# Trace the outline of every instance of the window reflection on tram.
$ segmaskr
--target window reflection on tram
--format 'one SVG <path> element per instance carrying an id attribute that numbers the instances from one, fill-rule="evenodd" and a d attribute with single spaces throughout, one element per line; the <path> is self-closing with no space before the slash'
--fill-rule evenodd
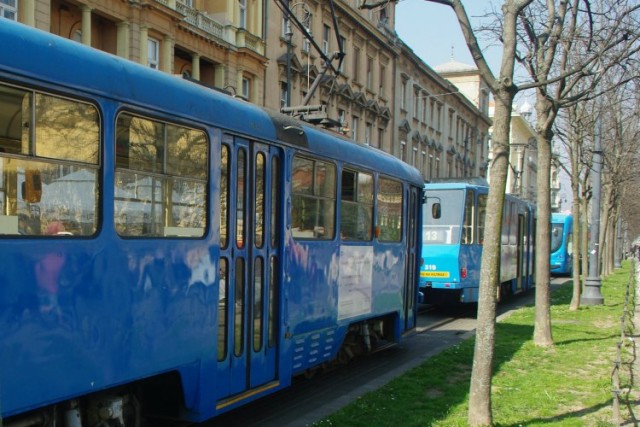
<path id="1" fill-rule="evenodd" d="M 6 85 L 0 85 L 0 179 L 0 235 L 29 236 L 57 235 L 62 236 L 84 236 L 96 234 L 98 224 L 98 201 L 99 197 L 98 176 L 100 137 L 99 113 L 94 106 L 86 103 L 26 90 Z"/>

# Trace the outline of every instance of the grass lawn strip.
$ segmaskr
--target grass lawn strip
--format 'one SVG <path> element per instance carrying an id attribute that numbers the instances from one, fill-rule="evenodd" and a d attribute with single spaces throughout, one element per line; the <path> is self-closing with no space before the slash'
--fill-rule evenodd
<path id="1" fill-rule="evenodd" d="M 532 341 L 535 310 L 533 306 L 523 307 L 497 324 L 492 389 L 492 407 L 495 426 L 611 426 L 612 414 L 611 375 L 614 365 L 629 272 L 633 265 L 630 261 L 625 261 L 622 268 L 602 280 L 602 293 L 605 303 L 600 306 L 581 307 L 579 311 L 569 311 L 569 304 L 572 291 L 570 282 L 553 292 L 551 314 L 554 346 L 550 348 L 535 347 Z M 408 426 L 437 426 L 450 427 L 467 425 L 468 393 L 475 338 L 471 338 L 438 354 L 374 392 L 369 393 L 315 425 L 347 427 Z M 636 398 L 638 388 L 631 384 L 630 371 L 632 351 L 625 349 L 623 364 L 628 369 L 621 369 L 621 384 L 627 389 L 627 399 Z M 623 418 L 629 418 L 626 402 L 622 402 Z"/>

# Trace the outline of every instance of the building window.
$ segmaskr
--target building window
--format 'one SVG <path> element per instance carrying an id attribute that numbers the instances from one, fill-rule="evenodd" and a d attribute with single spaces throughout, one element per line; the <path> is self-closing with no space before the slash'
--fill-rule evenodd
<path id="1" fill-rule="evenodd" d="M 427 155 L 426 151 L 421 151 L 422 159 L 422 163 L 421 167 L 423 179 L 427 177 Z"/>
<path id="2" fill-rule="evenodd" d="M 419 119 L 419 113 L 420 95 L 420 91 L 418 90 L 417 89 L 414 93 L 414 118 Z"/>
<path id="3" fill-rule="evenodd" d="M 365 141 L 364 141 L 366 145 L 371 145 L 372 123 L 366 123 L 365 132 Z"/>
<path id="4" fill-rule="evenodd" d="M 242 95 L 245 99 L 250 100 L 251 98 L 251 81 L 249 78 L 243 77 L 242 80 Z"/>
<path id="5" fill-rule="evenodd" d="M 386 67 L 384 66 L 380 66 L 379 87 L 378 92 L 378 96 L 380 97 L 384 96 L 385 79 L 386 71 Z"/>
<path id="6" fill-rule="evenodd" d="M 429 154 L 429 158 L 428 175 L 428 179 L 431 180 L 433 179 L 434 163 L 434 156 L 431 154 Z"/>
<path id="7" fill-rule="evenodd" d="M 247 19 L 247 7 L 246 0 L 239 0 L 239 20 L 238 27 L 242 29 L 246 29 Z"/>
<path id="8" fill-rule="evenodd" d="M 406 111 L 406 97 L 407 85 L 407 81 L 403 79 L 402 81 L 401 88 L 401 94 L 400 105 L 401 109 Z"/>
<path id="9" fill-rule="evenodd" d="M 413 167 L 417 167 L 416 160 L 417 162 L 417 154 L 418 150 L 417 147 L 413 147 L 412 150 L 412 155 L 411 164 Z"/>
<path id="10" fill-rule="evenodd" d="M 158 40 L 151 38 L 149 38 L 147 42 L 147 62 L 149 67 L 155 69 L 159 69 L 159 52 L 160 44 Z"/>
<path id="11" fill-rule="evenodd" d="M 355 141 L 357 141 L 358 137 L 357 130 L 358 132 L 359 119 L 357 116 L 353 116 L 352 121 L 352 139 Z"/>
<path id="12" fill-rule="evenodd" d="M 287 33 L 290 25 L 288 19 L 287 19 L 285 14 L 284 13 L 282 17 L 281 30 L 281 36 L 282 38 L 286 38 L 287 37 Z"/>
<path id="13" fill-rule="evenodd" d="M 384 128 L 379 128 L 378 131 L 378 145 L 377 147 L 379 148 L 383 146 L 384 138 Z"/>
<path id="14" fill-rule="evenodd" d="M 7 19 L 17 21 L 17 0 L 0 0 L 0 16 Z"/>
<path id="15" fill-rule="evenodd" d="M 454 137 L 454 113 L 455 112 L 451 111 L 449 113 L 449 132 L 450 136 Z"/>
<path id="16" fill-rule="evenodd" d="M 346 110 L 340 109 L 338 111 L 338 122 L 339 122 L 341 127 L 343 127 L 347 125 L 346 120 L 346 115 L 345 111 Z"/>
<path id="17" fill-rule="evenodd" d="M 193 7 L 193 0 L 179 0 L 179 2 L 189 7 Z"/>
<path id="18" fill-rule="evenodd" d="M 324 54 L 328 54 L 330 46 L 329 42 L 330 32 L 330 27 L 324 24 L 323 28 L 323 32 L 322 49 Z"/>
<path id="19" fill-rule="evenodd" d="M 400 160 L 405 161 L 406 161 L 406 143 L 405 141 L 401 141 L 400 152 Z"/>
<path id="20" fill-rule="evenodd" d="M 288 86 L 286 82 L 281 82 L 280 95 L 280 106 L 281 108 L 289 106 L 288 105 L 288 101 L 287 103 L 288 97 Z"/>
<path id="21" fill-rule="evenodd" d="M 387 7 L 386 5 L 380 9 L 379 14 L 379 20 L 380 24 L 385 25 L 387 25 L 388 21 L 388 14 Z"/>
<path id="22" fill-rule="evenodd" d="M 372 80 L 373 58 L 367 56 L 366 82 L 366 85 L 367 89 L 371 90 L 372 88 Z"/>
<path id="23" fill-rule="evenodd" d="M 360 49 L 354 46 L 353 51 L 353 71 L 352 78 L 353 76 L 353 81 L 357 82 L 359 79 L 359 67 Z"/>
<path id="24" fill-rule="evenodd" d="M 344 49 L 347 43 L 345 37 L 341 36 L 340 39 L 341 46 L 340 47 L 341 51 L 344 52 Z M 338 69 L 342 74 L 344 71 L 344 60 L 341 60 L 339 64 L 339 69 Z"/>
<path id="25" fill-rule="evenodd" d="M 429 125 L 433 127 L 434 127 L 434 110 L 435 112 L 434 105 L 435 101 L 433 100 L 434 99 L 430 100 L 430 114 Z"/>
<path id="26" fill-rule="evenodd" d="M 427 101 L 428 95 L 425 94 L 423 97 L 422 102 L 422 120 L 425 124 L 427 120 Z"/>

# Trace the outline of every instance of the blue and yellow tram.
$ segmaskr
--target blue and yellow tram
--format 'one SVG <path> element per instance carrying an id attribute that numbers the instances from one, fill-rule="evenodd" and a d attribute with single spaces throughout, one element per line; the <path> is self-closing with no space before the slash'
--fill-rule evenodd
<path id="1" fill-rule="evenodd" d="M 423 261 L 420 273 L 420 302 L 439 305 L 448 304 L 473 303 L 478 302 L 482 251 L 484 240 L 485 215 L 491 215 L 491 208 L 487 206 L 488 188 L 486 181 L 479 179 L 471 179 L 466 182 L 445 180 L 425 185 L 425 204 L 423 208 Z M 527 290 L 534 286 L 535 212 L 532 205 L 513 196 L 506 194 L 503 211 L 500 258 L 500 285 L 497 297 L 501 298 Z"/>
<path id="2" fill-rule="evenodd" d="M 16 23 L 2 21 L 0 34 L 4 46 L 0 61 L 0 311 L 0 411 L 5 426 L 30 425 L 136 426 L 149 417 L 199 422 L 290 385 L 293 377 L 337 359 L 342 360 L 395 343 L 415 330 L 421 237 L 420 228 L 423 182 L 417 170 L 380 151 L 190 82 Z"/>
<path id="3" fill-rule="evenodd" d="M 552 213 L 551 222 L 550 259 L 550 273 L 553 275 L 571 275 L 573 264 L 572 236 L 573 230 L 573 218 L 571 214 L 561 213 Z"/>

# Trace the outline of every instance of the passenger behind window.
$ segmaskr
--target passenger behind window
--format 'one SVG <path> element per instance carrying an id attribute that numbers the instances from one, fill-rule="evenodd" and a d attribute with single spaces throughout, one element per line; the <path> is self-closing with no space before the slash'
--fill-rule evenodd
<path id="1" fill-rule="evenodd" d="M 52 235 L 61 236 L 65 235 L 69 236 L 70 235 L 74 235 L 70 232 L 66 231 L 66 229 L 64 225 L 61 221 L 53 221 L 49 223 L 45 229 L 45 235 Z"/>

